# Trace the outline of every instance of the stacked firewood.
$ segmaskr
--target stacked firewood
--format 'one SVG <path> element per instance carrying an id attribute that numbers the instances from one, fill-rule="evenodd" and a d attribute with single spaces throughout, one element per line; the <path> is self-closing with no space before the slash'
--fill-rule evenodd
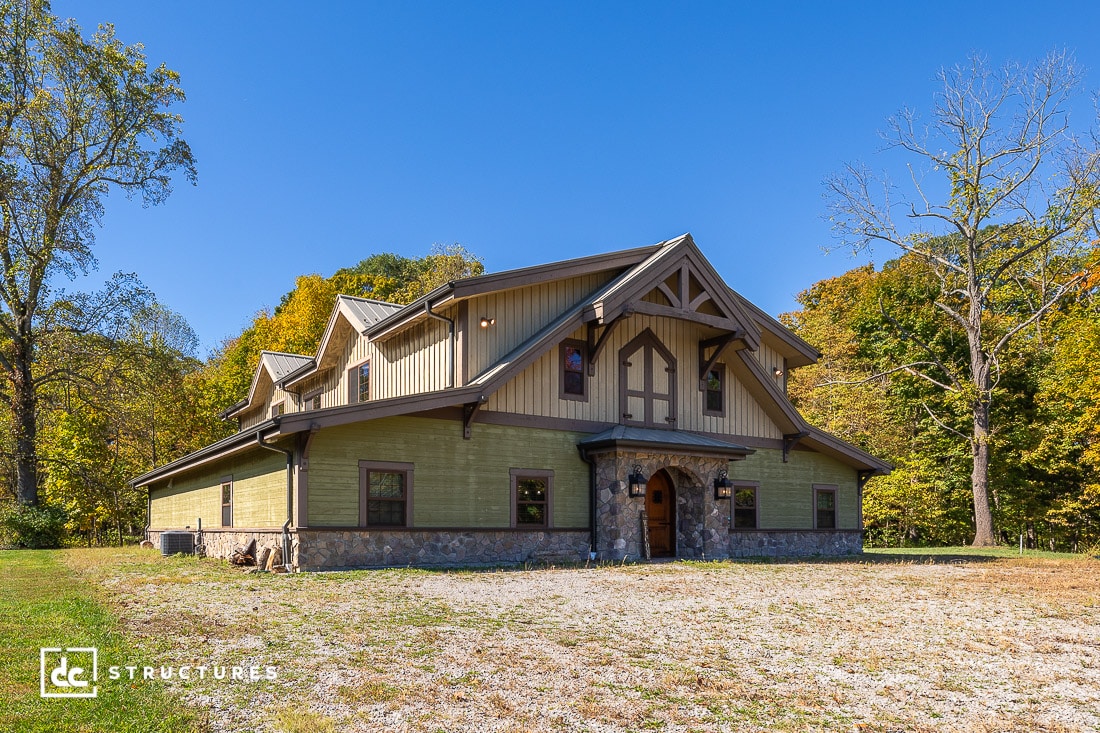
<path id="1" fill-rule="evenodd" d="M 254 539 L 246 545 L 235 549 L 232 554 L 229 560 L 231 564 L 242 566 L 252 566 L 256 565 L 256 543 Z"/>

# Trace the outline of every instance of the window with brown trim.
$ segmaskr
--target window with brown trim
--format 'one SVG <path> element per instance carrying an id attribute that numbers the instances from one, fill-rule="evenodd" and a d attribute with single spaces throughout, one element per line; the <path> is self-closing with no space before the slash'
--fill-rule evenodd
<path id="1" fill-rule="evenodd" d="M 226 527 L 233 527 L 233 483 L 232 476 L 228 476 L 223 478 L 221 482 L 221 526 Z"/>
<path id="2" fill-rule="evenodd" d="M 551 527 L 551 499 L 553 483 L 553 471 L 533 469 L 510 469 L 511 497 L 511 527 L 520 528 Z"/>
<path id="3" fill-rule="evenodd" d="M 732 528 L 737 529 L 755 529 L 759 528 L 758 511 L 758 482 L 749 482 L 733 481 Z"/>
<path id="4" fill-rule="evenodd" d="M 347 374 L 348 390 L 348 404 L 354 404 L 368 401 L 370 398 L 370 362 L 369 360 L 349 369 Z"/>
<path id="5" fill-rule="evenodd" d="M 360 480 L 359 525 L 365 527 L 402 527 L 411 526 L 411 503 L 413 476 L 413 463 L 359 461 Z"/>
<path id="6" fill-rule="evenodd" d="M 570 339 L 561 343 L 559 352 L 560 374 L 560 387 L 559 394 L 560 398 L 581 401 L 587 401 L 587 368 L 588 364 L 587 345 L 582 341 Z"/>
<path id="7" fill-rule="evenodd" d="M 725 417 L 725 393 L 726 371 L 724 364 L 717 363 L 706 374 L 705 382 L 703 414 L 721 417 Z"/>
<path id="8" fill-rule="evenodd" d="M 271 406 L 270 415 L 273 418 L 284 414 L 285 410 L 285 401 L 281 401 Z"/>
<path id="9" fill-rule="evenodd" d="M 302 400 L 303 410 L 317 410 L 321 408 L 322 389 L 317 389 L 303 396 Z"/>
<path id="10" fill-rule="evenodd" d="M 815 529 L 837 529 L 837 518 L 836 501 L 837 491 L 835 486 L 824 486 L 814 485 L 814 492 Z"/>

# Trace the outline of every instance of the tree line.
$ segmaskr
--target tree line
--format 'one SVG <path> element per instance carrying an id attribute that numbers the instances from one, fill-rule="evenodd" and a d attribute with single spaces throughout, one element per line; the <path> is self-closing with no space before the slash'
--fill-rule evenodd
<path id="1" fill-rule="evenodd" d="M 881 269 L 867 266 L 815 284 L 800 296 L 801 310 L 784 317 L 789 326 L 824 353 L 820 363 L 792 373 L 790 395 L 811 421 L 895 463 L 895 471 L 868 484 L 864 509 L 870 542 L 992 544 L 1022 531 L 1032 546 L 1075 549 L 1100 543 L 1100 393 L 1098 304 L 1100 145 L 1095 126 L 1083 132 L 1071 127 L 1068 114 L 1084 78 L 1069 55 L 1057 52 L 1030 66 L 993 67 L 981 57 L 944 72 L 928 120 L 907 109 L 889 119 L 886 143 L 907 160 L 900 183 L 853 164 L 827 182 L 831 217 L 843 245 L 862 252 L 885 244 L 893 257 Z M 179 179 L 196 183 L 196 164 L 174 107 L 186 99 L 177 73 L 163 65 L 151 69 L 140 45 L 124 45 L 107 24 L 91 34 L 53 16 L 47 0 L 0 0 L 0 391 L 10 407 L 0 418 L 0 525 L 24 544 L 55 544 L 63 538 L 116 542 L 139 533 L 145 521 L 145 498 L 128 483 L 131 478 L 228 435 L 235 427 L 215 417 L 245 394 L 263 349 L 314 354 L 338 293 L 408 303 L 442 282 L 483 272 L 480 260 L 460 246 L 438 247 L 420 259 L 378 253 L 330 276 L 303 275 L 274 309 L 258 313 L 249 327 L 201 360 L 196 337 L 184 318 L 161 304 L 134 274 L 117 273 L 100 292 L 68 292 L 61 285 L 95 269 L 94 235 L 111 190 L 161 204 Z"/>

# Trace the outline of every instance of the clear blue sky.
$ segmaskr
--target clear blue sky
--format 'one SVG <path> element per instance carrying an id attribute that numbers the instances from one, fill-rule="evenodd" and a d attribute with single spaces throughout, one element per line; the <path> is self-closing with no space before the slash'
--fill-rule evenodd
<path id="1" fill-rule="evenodd" d="M 276 304 L 300 273 L 330 273 L 379 251 L 421 256 L 435 243 L 459 242 L 482 257 L 489 272 L 652 243 L 689 231 L 729 284 L 772 314 L 794 309 L 798 291 L 859 264 L 845 252 L 823 253 L 833 241 L 825 218 L 822 180 L 850 160 L 875 164 L 885 117 L 903 105 L 929 109 L 936 70 L 980 50 L 994 60 L 1034 60 L 1054 47 L 1072 49 L 1100 88 L 1100 3 L 857 3 L 287 2 L 54 0 L 55 14 L 75 18 L 86 30 L 109 20 L 124 43 L 143 42 L 150 61 L 179 70 L 189 100 L 179 108 L 200 169 L 197 188 L 181 181 L 167 203 L 151 208 L 113 196 L 96 242 L 101 277 L 118 270 L 136 272 L 165 305 L 185 315 L 202 340 L 202 354 L 239 331 L 259 308 Z"/>

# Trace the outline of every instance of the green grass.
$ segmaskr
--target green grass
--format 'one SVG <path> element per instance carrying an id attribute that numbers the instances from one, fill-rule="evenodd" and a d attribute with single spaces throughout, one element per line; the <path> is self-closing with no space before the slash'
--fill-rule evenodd
<path id="1" fill-rule="evenodd" d="M 0 636 L 4 648 L 0 658 L 0 730 L 35 733 L 112 731 L 118 733 L 203 731 L 206 727 L 196 715 L 166 693 L 157 682 L 109 681 L 106 669 L 112 665 L 140 664 L 157 665 L 160 660 L 144 659 L 124 638 L 113 615 L 96 596 L 93 587 L 75 576 L 53 551 L 0 551 Z M 99 656 L 98 697 L 87 699 L 41 699 L 39 683 L 39 651 L 41 647 L 97 647 Z"/>
<path id="2" fill-rule="evenodd" d="M 1018 546 L 979 547 L 963 546 L 947 547 L 880 548 L 865 548 L 864 553 L 875 558 L 888 559 L 892 557 L 909 559 L 920 558 L 938 559 L 955 558 L 1021 558 Z M 1049 559 L 1087 559 L 1087 555 L 1024 549 L 1022 558 Z"/>

